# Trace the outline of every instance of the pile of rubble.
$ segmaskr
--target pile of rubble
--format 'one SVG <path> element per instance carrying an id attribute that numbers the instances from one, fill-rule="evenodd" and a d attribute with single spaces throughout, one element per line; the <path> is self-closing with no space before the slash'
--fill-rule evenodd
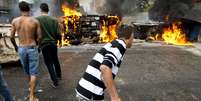
<path id="1" fill-rule="evenodd" d="M 19 61 L 19 57 L 17 53 L 15 51 L 11 46 L 10 41 L 8 41 L 8 38 L 0 38 L 0 64 L 10 63 Z"/>

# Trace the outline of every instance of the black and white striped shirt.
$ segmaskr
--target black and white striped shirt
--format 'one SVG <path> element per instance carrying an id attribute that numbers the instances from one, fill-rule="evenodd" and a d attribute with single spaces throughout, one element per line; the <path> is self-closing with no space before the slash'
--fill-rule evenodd
<path id="1" fill-rule="evenodd" d="M 102 64 L 106 65 L 110 68 L 112 69 L 113 79 L 114 79 L 117 73 L 120 66 L 122 59 L 123 61 L 123 56 L 126 50 L 126 45 L 124 41 L 119 39 L 117 39 L 109 43 L 108 43 L 99 50 L 95 55 L 88 65 L 86 70 L 83 76 L 79 82 L 76 88 L 76 91 L 78 95 L 83 97 L 87 99 L 99 100 L 103 100 L 104 98 L 104 89 L 106 88 L 102 80 L 101 72 L 100 69 L 100 65 Z"/>

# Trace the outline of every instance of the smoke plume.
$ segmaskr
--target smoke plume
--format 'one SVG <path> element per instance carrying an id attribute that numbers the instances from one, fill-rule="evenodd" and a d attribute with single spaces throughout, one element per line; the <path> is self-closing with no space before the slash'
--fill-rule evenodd
<path id="1" fill-rule="evenodd" d="M 193 6 L 193 0 L 156 0 L 152 8 L 150 9 L 149 14 L 150 19 L 154 20 L 163 21 L 166 16 L 169 16 L 169 19 L 172 20 L 176 18 L 180 18 L 185 16 L 183 15 L 185 15 L 187 11 L 191 10 L 191 9 Z"/>
<path id="2" fill-rule="evenodd" d="M 147 1 L 149 0 L 105 0 L 105 4 L 101 7 L 98 8 L 97 12 L 101 14 L 113 15 L 124 16 L 131 15 L 135 15 L 137 11 L 138 13 L 139 9 L 139 4 L 141 4 L 141 2 Z"/>

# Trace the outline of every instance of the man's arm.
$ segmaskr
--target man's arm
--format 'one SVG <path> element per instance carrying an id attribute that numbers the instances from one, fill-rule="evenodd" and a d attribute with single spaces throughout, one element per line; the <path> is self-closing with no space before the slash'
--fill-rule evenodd
<path id="1" fill-rule="evenodd" d="M 15 37 L 16 27 L 14 23 L 14 19 L 11 24 L 12 24 L 11 29 L 11 34 L 10 39 L 14 47 L 16 52 L 17 52 L 18 48 L 17 43 L 16 45 Z"/>
<path id="2" fill-rule="evenodd" d="M 115 85 L 112 74 L 112 70 L 107 66 L 105 65 L 101 65 L 100 68 L 102 74 L 103 80 L 104 83 L 110 96 L 111 100 L 112 101 L 122 101 L 120 99 Z"/>

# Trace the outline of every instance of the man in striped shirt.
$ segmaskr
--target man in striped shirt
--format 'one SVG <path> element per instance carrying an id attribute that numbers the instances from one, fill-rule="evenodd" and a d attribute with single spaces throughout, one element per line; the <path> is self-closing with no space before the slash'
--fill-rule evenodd
<path id="1" fill-rule="evenodd" d="M 103 101 L 104 99 L 104 91 L 106 88 L 108 92 L 110 97 L 111 101 L 120 101 L 120 97 L 119 96 L 113 79 L 114 79 L 117 73 L 121 63 L 123 59 L 124 54 L 126 50 L 126 48 L 130 48 L 132 46 L 133 38 L 133 29 L 131 26 L 125 25 L 121 25 L 118 29 L 119 39 L 117 39 L 113 41 L 110 43 L 108 43 L 99 50 L 95 55 L 88 65 L 86 70 L 83 76 L 80 80 L 76 88 L 76 93 L 77 93 L 76 97 L 77 97 L 79 101 Z"/>

